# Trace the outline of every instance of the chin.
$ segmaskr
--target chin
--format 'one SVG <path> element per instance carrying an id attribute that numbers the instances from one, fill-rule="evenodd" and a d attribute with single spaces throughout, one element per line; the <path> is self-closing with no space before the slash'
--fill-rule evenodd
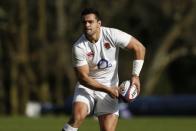
<path id="1" fill-rule="evenodd" d="M 89 32 L 85 32 L 85 35 L 90 36 L 94 35 L 92 34 L 94 33 L 87 31 Z"/>

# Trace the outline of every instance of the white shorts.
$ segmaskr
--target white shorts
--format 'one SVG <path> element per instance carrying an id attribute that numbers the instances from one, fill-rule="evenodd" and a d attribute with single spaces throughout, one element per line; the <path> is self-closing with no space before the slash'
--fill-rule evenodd
<path id="1" fill-rule="evenodd" d="M 106 114 L 114 114 L 118 116 L 119 116 L 118 99 L 114 99 L 112 98 L 107 94 L 103 92 L 98 91 L 94 91 L 85 87 L 81 85 L 77 85 L 75 90 L 73 102 L 82 102 L 86 104 L 87 104 L 88 110 L 88 114 L 94 113 L 93 114 L 97 116 L 98 116 Z"/>

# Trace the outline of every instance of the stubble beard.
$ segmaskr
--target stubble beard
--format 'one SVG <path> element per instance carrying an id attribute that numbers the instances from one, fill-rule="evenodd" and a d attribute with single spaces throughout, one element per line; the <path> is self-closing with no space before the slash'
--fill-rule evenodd
<path id="1" fill-rule="evenodd" d="M 93 32 L 92 30 L 88 30 L 84 32 L 87 37 L 91 37 L 97 32 Z"/>

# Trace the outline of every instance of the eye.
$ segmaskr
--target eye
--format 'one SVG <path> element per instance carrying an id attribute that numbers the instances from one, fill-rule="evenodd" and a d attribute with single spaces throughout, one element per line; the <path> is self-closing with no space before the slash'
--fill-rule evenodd
<path id="1" fill-rule="evenodd" d="M 93 20 L 90 20 L 87 22 L 91 24 L 95 22 Z"/>

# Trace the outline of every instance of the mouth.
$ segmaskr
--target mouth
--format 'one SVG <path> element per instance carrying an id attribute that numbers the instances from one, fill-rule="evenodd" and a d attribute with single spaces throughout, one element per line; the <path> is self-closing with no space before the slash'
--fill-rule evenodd
<path id="1" fill-rule="evenodd" d="M 93 31 L 90 29 L 85 29 L 86 34 L 87 33 L 91 33 Z"/>
<path id="2" fill-rule="evenodd" d="M 87 28 L 84 30 L 88 31 L 92 29 Z"/>

